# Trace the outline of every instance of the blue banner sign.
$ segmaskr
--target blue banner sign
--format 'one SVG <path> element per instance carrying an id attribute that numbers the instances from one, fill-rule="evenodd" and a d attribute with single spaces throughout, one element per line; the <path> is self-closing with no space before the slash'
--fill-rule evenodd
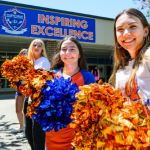
<path id="1" fill-rule="evenodd" d="M 59 40 L 63 39 L 66 35 L 71 35 L 78 39 L 78 40 L 82 42 L 86 42 L 95 43 L 96 38 L 95 40 L 96 35 L 95 34 L 95 19 L 76 16 L 67 14 L 63 14 L 49 11 L 38 10 L 34 9 L 15 6 L 16 7 L 3 4 L 0 4 L 0 34 L 3 35 L 13 36 L 32 37 L 39 38 L 54 39 Z"/>

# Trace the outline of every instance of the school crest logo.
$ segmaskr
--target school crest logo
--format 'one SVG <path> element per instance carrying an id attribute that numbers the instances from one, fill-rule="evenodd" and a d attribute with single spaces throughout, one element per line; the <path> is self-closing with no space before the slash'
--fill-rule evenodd
<path id="1" fill-rule="evenodd" d="M 25 13 L 24 13 L 19 10 L 15 8 L 11 9 L 6 11 L 4 11 L 3 18 L 3 23 L 4 25 L 2 27 L 3 31 L 4 29 L 6 33 L 15 34 L 22 34 L 27 31 L 27 28 L 25 28 L 26 26 L 26 20 Z"/>

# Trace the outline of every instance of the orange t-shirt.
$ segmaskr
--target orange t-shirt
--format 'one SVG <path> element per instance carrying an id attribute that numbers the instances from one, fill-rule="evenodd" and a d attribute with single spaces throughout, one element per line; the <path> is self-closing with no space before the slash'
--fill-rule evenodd
<path id="1" fill-rule="evenodd" d="M 61 129 L 57 132 L 56 132 L 53 130 L 49 131 L 51 132 L 46 132 L 46 150 L 71 150 L 71 145 L 73 138 L 74 140 L 75 133 L 73 128 L 70 128 L 69 124 L 66 128 Z M 84 85 L 84 80 L 83 76 L 81 72 L 78 72 L 78 73 L 71 77 L 72 83 L 76 83 L 79 87 L 80 86 Z"/>

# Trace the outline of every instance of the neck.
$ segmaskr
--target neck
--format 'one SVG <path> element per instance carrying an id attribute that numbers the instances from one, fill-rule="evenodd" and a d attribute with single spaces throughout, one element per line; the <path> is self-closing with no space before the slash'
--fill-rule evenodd
<path id="1" fill-rule="evenodd" d="M 40 58 L 42 56 L 37 56 L 39 57 L 34 57 L 34 60 L 36 60 Z"/>
<path id="2" fill-rule="evenodd" d="M 131 59 L 135 59 L 136 58 L 136 54 L 130 54 L 131 58 Z"/>
<path id="3" fill-rule="evenodd" d="M 63 74 L 65 74 L 71 76 L 75 74 L 80 70 L 78 65 L 77 64 L 75 65 L 65 65 L 63 69 Z"/>
<path id="4" fill-rule="evenodd" d="M 144 41 L 143 43 L 139 48 L 138 46 L 138 51 L 137 49 L 134 53 L 134 51 L 131 53 L 130 54 L 131 58 L 134 59 L 136 58 L 138 54 L 144 46 Z"/>

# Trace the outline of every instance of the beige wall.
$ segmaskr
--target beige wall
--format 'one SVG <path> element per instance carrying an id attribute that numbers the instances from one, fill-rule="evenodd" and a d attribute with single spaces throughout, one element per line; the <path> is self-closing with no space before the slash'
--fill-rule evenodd
<path id="1" fill-rule="evenodd" d="M 100 18 L 99 19 L 95 19 L 96 25 L 95 30 L 96 28 L 95 34 L 96 32 L 96 42 L 94 43 L 85 43 L 87 42 L 82 43 L 83 49 L 84 47 L 85 52 L 89 53 L 91 55 L 98 55 L 96 56 L 103 54 L 101 53 L 109 55 L 111 54 L 112 55 L 114 49 L 113 45 L 114 47 L 114 42 L 113 27 L 114 21 L 112 20 L 107 20 Z"/>
<path id="2" fill-rule="evenodd" d="M 82 43 L 82 45 L 84 49 L 85 52 L 90 56 L 98 56 L 103 54 L 104 55 L 112 55 L 113 53 L 114 47 L 113 49 L 114 43 L 113 26 L 113 20 L 106 20 L 101 18 L 99 19 L 95 19 L 96 25 L 96 32 L 95 30 L 96 34 L 96 42 L 94 43 Z"/>
<path id="3" fill-rule="evenodd" d="M 113 21 L 110 20 L 96 19 L 96 44 L 101 45 L 106 45 L 113 46 Z"/>

